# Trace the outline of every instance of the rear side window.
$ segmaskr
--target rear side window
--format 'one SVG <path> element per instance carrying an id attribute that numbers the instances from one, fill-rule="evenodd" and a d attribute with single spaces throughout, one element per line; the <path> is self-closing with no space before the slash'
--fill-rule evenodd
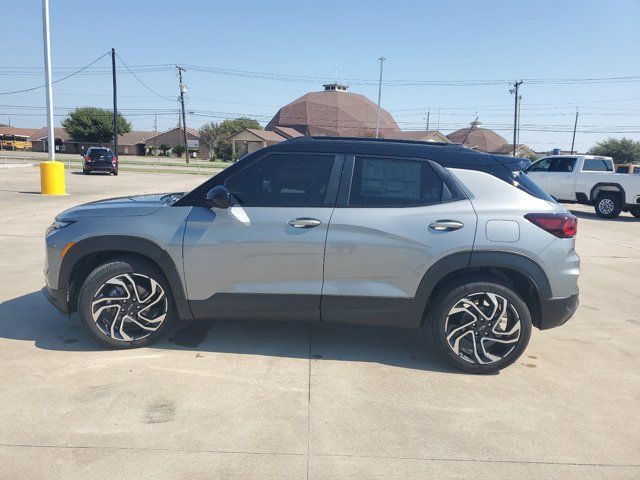
<path id="1" fill-rule="evenodd" d="M 585 159 L 582 171 L 607 171 L 612 172 L 613 170 L 612 163 L 602 159 Z"/>
<path id="2" fill-rule="evenodd" d="M 442 181 L 427 162 L 418 160 L 391 158 L 369 157 L 358 157 L 355 161 L 349 204 L 350 206 L 359 207 L 377 206 L 382 207 L 401 207 L 427 205 L 451 199 L 451 192 L 444 186 Z"/>
<path id="3" fill-rule="evenodd" d="M 272 154 L 246 168 L 227 180 L 225 184 L 240 205 L 262 207 L 274 206 L 287 207 L 323 206 L 331 172 L 335 157 L 331 155 L 287 154 Z"/>

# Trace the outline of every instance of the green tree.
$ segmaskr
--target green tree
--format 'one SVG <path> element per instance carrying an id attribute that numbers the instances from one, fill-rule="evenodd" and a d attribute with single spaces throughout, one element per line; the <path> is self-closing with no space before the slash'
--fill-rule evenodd
<path id="1" fill-rule="evenodd" d="M 185 151 L 185 147 L 184 146 L 180 144 L 181 145 L 177 145 L 172 148 L 173 153 L 175 153 L 177 157 L 182 157 L 182 155 Z"/>
<path id="2" fill-rule="evenodd" d="M 0 127 L 9 127 L 9 125 L 4 123 L 0 123 Z"/>
<path id="3" fill-rule="evenodd" d="M 70 112 L 67 118 L 62 121 L 62 126 L 74 141 L 83 141 L 105 143 L 109 141 L 113 138 L 113 111 L 111 110 L 94 107 L 80 107 Z M 131 123 L 125 119 L 122 115 L 118 114 L 118 133 L 121 135 L 131 131 Z"/>
<path id="4" fill-rule="evenodd" d="M 620 139 L 610 138 L 598 143 L 589 150 L 589 154 L 607 156 L 612 157 L 615 163 L 640 163 L 640 142 L 624 137 Z"/>
<path id="5" fill-rule="evenodd" d="M 167 151 L 171 149 L 172 148 L 168 145 L 164 143 L 163 143 L 159 145 L 158 148 L 161 152 L 163 156 L 165 156 L 167 155 Z"/>
<path id="6" fill-rule="evenodd" d="M 230 160 L 232 156 L 232 151 L 231 144 L 227 142 L 227 138 L 247 128 L 258 129 L 263 129 L 256 120 L 246 117 L 238 117 L 240 118 L 224 120 L 222 123 L 211 122 L 204 125 L 199 131 L 200 141 L 204 143 L 210 150 L 210 158 L 216 157 L 226 160 Z"/>

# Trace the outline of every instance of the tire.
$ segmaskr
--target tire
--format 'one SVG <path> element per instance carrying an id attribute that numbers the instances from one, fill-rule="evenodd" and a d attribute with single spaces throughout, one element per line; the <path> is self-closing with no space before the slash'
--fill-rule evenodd
<path id="1" fill-rule="evenodd" d="M 622 202 L 618 193 L 604 192 L 599 194 L 595 203 L 595 212 L 600 218 L 610 219 L 618 217 L 622 209 Z"/>
<path id="2" fill-rule="evenodd" d="M 463 284 L 458 283 L 442 289 L 442 293 L 434 300 L 432 310 L 428 316 L 433 342 L 448 361 L 460 370 L 476 374 L 488 374 L 497 372 L 515 362 L 526 349 L 531 335 L 532 325 L 530 310 L 524 301 L 512 287 L 489 278 L 487 279 L 469 279 Z M 481 307 L 485 317 L 479 314 L 478 309 L 462 301 Z M 507 315 L 500 315 L 505 310 Z M 492 321 L 485 320 L 488 316 Z"/>
<path id="3" fill-rule="evenodd" d="M 89 173 L 89 171 L 85 169 L 83 169 L 83 173 L 84 175 L 88 175 Z"/>
<path id="4" fill-rule="evenodd" d="M 640 218 L 640 210 L 631 210 L 630 212 L 632 216 L 636 218 Z"/>
<path id="5" fill-rule="evenodd" d="M 111 173 L 115 176 L 119 175 L 118 174 L 118 170 L 115 170 Z"/>
<path id="6" fill-rule="evenodd" d="M 109 261 L 95 268 L 86 278 L 79 293 L 78 310 L 81 321 L 91 337 L 101 345 L 113 349 L 126 349 L 147 346 L 164 335 L 170 328 L 176 316 L 174 302 L 169 285 L 164 276 L 158 269 L 148 263 L 135 258 L 124 258 Z M 134 284 L 138 287 L 134 291 Z"/>

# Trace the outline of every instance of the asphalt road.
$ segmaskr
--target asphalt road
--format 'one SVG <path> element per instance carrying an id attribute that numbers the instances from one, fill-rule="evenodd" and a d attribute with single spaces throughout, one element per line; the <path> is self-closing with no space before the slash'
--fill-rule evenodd
<path id="1" fill-rule="evenodd" d="M 204 180 L 190 175 L 122 173 L 119 177 L 68 175 L 68 197 L 41 197 L 37 169 L 2 170 L 0 185 L 0 479 L 62 479 L 368 479 L 380 478 L 417 479 L 635 479 L 640 478 L 640 304 L 637 291 L 640 268 L 640 222 L 626 214 L 614 221 L 601 221 L 587 207 L 579 207 L 578 250 L 582 257 L 581 306 L 574 318 L 562 328 L 541 332 L 535 329 L 527 351 L 516 364 L 494 376 L 470 376 L 452 370 L 425 347 L 421 331 L 310 324 L 242 322 L 232 323 L 205 322 L 181 326 L 158 345 L 133 351 L 104 351 L 88 339 L 76 319 L 61 316 L 42 298 L 43 232 L 56 213 L 72 205 L 109 196 L 190 189 Z"/>

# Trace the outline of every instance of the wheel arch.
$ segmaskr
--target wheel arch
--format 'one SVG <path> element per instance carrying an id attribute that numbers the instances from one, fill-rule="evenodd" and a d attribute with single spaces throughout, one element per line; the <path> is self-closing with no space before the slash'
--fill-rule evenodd
<path id="1" fill-rule="evenodd" d="M 59 285 L 67 290 L 68 305 L 70 314 L 77 310 L 77 298 L 83 280 L 94 268 L 110 259 L 125 256 L 133 256 L 153 265 L 163 273 L 169 284 L 178 313 L 179 318 L 191 319 L 192 315 L 188 304 L 182 279 L 172 258 L 166 250 L 151 240 L 134 236 L 106 235 L 105 236 L 91 237 L 74 244 L 62 261 L 59 276 Z"/>
<path id="2" fill-rule="evenodd" d="M 428 270 L 419 286 L 417 295 L 423 308 L 422 323 L 426 321 L 431 308 L 441 292 L 467 278 L 495 279 L 511 286 L 519 293 L 530 308 L 534 325 L 539 328 L 541 324 L 541 299 L 551 298 L 552 294 L 550 284 L 546 275 L 540 266 L 533 260 L 523 255 L 509 252 L 490 251 L 480 252 L 462 252 L 450 255 L 438 261 Z"/>
<path id="3" fill-rule="evenodd" d="M 600 182 L 595 184 L 592 188 L 590 192 L 590 197 L 589 197 L 592 202 L 595 202 L 598 196 L 602 192 L 616 192 L 622 195 L 621 201 L 624 205 L 626 197 L 626 193 L 624 189 L 620 184 L 613 182 Z"/>

